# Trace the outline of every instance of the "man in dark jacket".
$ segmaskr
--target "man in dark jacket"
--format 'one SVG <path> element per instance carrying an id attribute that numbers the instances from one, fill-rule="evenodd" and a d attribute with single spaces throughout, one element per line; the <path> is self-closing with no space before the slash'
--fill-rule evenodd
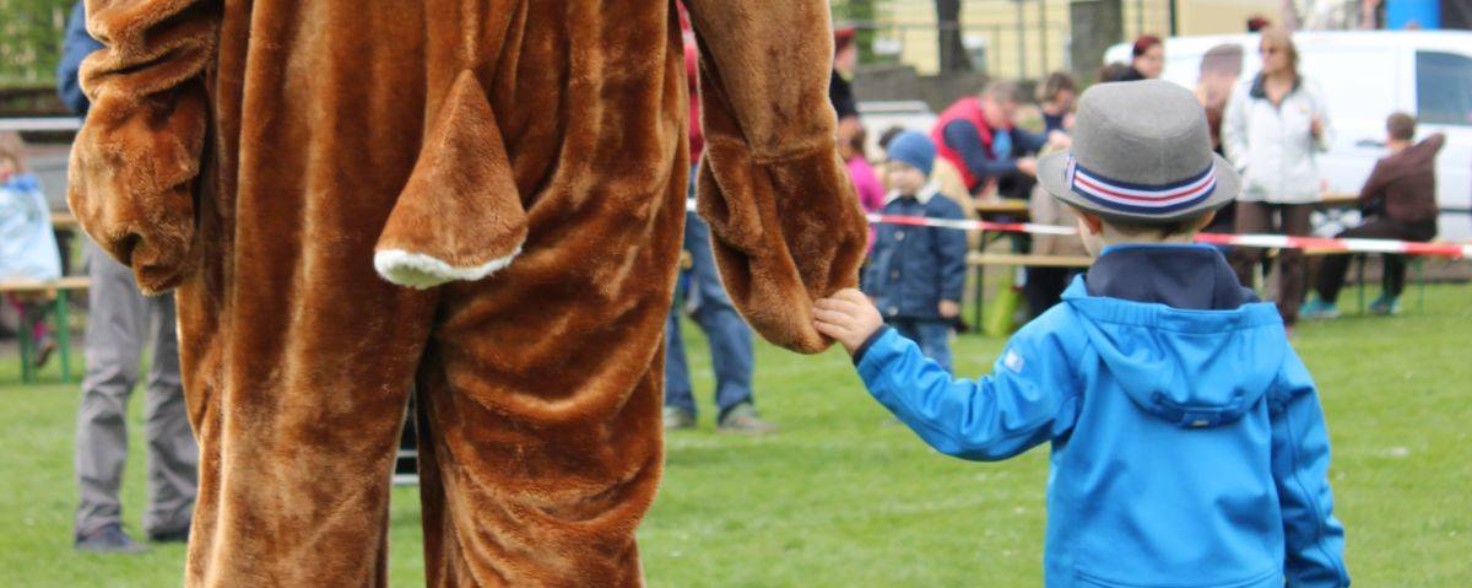
<path id="1" fill-rule="evenodd" d="M 1437 133 L 1417 144 L 1411 143 L 1415 134 L 1416 120 L 1408 114 L 1396 113 L 1387 120 L 1389 156 L 1379 160 L 1360 194 L 1360 206 L 1369 222 L 1336 235 L 1341 238 L 1387 239 L 1421 242 L 1430 241 L 1437 233 L 1435 158 L 1445 142 L 1445 136 Z M 1333 318 L 1338 316 L 1336 301 L 1343 284 L 1350 257 L 1349 253 L 1326 256 L 1318 273 L 1317 299 L 1307 304 L 1301 312 L 1305 318 Z M 1393 314 L 1399 310 L 1398 297 L 1403 290 L 1406 270 L 1404 256 L 1386 254 L 1384 258 L 1384 293 L 1369 306 L 1372 313 Z"/>

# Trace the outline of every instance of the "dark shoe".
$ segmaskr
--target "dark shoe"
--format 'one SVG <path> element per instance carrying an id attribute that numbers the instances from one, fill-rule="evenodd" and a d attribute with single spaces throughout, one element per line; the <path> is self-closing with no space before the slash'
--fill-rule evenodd
<path id="1" fill-rule="evenodd" d="M 78 535 L 75 540 L 74 548 L 78 551 L 94 553 L 117 554 L 134 554 L 148 551 L 147 547 L 136 542 L 122 530 L 121 526 L 117 524 L 111 524 L 86 535 Z"/>
<path id="2" fill-rule="evenodd" d="M 149 541 L 156 543 L 188 543 L 190 532 L 189 527 L 186 527 L 181 530 L 161 533 L 149 533 Z"/>
<path id="3" fill-rule="evenodd" d="M 663 425 L 665 430 L 686 430 L 695 428 L 696 424 L 696 418 L 694 413 L 683 409 L 672 407 L 665 407 L 663 410 Z"/>
<path id="4" fill-rule="evenodd" d="M 1399 314 L 1401 309 L 1398 298 L 1383 295 L 1370 303 L 1368 310 L 1370 314 L 1385 316 Z"/>
<path id="5" fill-rule="evenodd" d="M 717 430 L 721 432 L 759 435 L 773 433 L 777 431 L 776 425 L 761 419 L 754 406 L 749 403 L 742 403 L 730 409 L 718 424 Z"/>

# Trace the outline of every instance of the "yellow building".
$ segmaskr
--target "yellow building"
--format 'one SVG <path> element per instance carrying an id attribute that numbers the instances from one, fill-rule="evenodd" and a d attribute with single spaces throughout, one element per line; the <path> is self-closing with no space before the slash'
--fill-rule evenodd
<path id="1" fill-rule="evenodd" d="M 1068 64 L 1069 0 L 962 0 L 962 36 L 975 65 L 997 76 L 1013 78 L 1038 78 L 1047 72 L 1066 68 Z M 881 56 L 915 66 L 921 74 L 932 74 L 939 70 L 937 21 L 934 0 L 876 0 L 876 36 L 874 48 Z M 1246 19 L 1258 13 L 1272 18 L 1281 13 L 1282 0 L 1175 0 L 1177 33 L 1181 36 L 1227 34 L 1245 31 Z M 1170 0 L 1122 0 L 1124 16 L 1124 41 L 1145 32 L 1168 37 L 1171 29 Z"/>

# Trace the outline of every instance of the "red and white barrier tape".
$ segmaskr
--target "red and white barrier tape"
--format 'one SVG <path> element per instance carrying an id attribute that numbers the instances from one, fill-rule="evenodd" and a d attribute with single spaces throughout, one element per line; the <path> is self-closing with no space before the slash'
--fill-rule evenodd
<path id="1" fill-rule="evenodd" d="M 1198 233 L 1196 242 L 1226 245 L 1266 248 L 1312 249 L 1322 251 L 1340 251 L 1348 253 L 1395 253 L 1411 255 L 1447 257 L 1455 259 L 1472 257 L 1472 244 L 1428 243 L 1370 239 L 1340 239 L 1257 234 L 1224 234 Z M 1077 230 L 1073 227 L 1027 223 L 1009 223 L 986 221 L 936 219 L 920 217 L 892 215 L 868 214 L 867 218 L 871 224 L 889 224 L 932 227 L 971 231 L 986 231 L 1060 235 L 1077 235 Z"/>

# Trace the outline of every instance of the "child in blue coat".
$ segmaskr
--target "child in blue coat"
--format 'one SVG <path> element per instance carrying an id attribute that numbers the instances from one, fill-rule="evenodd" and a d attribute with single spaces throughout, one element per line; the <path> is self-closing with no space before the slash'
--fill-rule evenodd
<path id="1" fill-rule="evenodd" d="M 949 341 L 953 323 L 958 317 L 965 276 L 964 258 L 966 251 L 965 233 L 956 230 L 887 223 L 877 225 L 871 256 L 864 272 L 861 287 L 883 314 L 885 322 L 918 345 L 924 354 L 949 371 L 952 365 Z M 965 215 L 956 203 L 938 193 L 929 181 L 936 153 L 935 147 L 925 135 L 907 131 L 896 135 L 887 146 L 887 172 L 892 191 L 886 195 L 880 215 L 963 220 Z"/>
<path id="2" fill-rule="evenodd" d="M 1328 438 L 1313 379 L 1288 342 L 1277 310 L 1242 287 L 1218 250 L 1192 244 L 1193 235 L 1240 192 L 1240 180 L 1230 164 L 1213 155 L 1204 113 L 1189 92 L 1165 82 L 1098 85 L 1081 98 L 1072 151 L 1041 160 L 1038 179 L 1050 193 L 1078 211 L 1080 230 L 1097 260 L 1084 276 L 1075 279 L 1060 303 L 1014 335 L 988 377 L 955 380 L 882 322 L 880 312 L 858 291 L 846 290 L 816 303 L 817 328 L 849 349 L 868 391 L 933 447 L 951 456 L 984 461 L 1007 459 L 1046 442 L 1052 447 L 1044 573 L 1047 587 L 1212 587 L 1257 588 L 1348 586 L 1342 525 L 1332 516 Z"/>

